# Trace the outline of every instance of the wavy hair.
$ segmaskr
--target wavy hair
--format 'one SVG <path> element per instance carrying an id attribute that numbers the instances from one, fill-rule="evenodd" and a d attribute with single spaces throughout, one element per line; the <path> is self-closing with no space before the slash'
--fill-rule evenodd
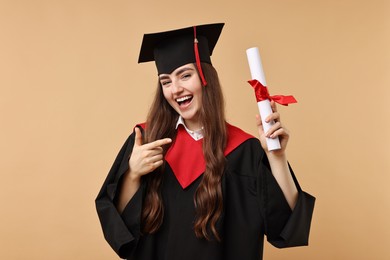
<path id="1" fill-rule="evenodd" d="M 203 149 L 203 153 L 206 164 L 206 168 L 201 181 L 194 195 L 194 202 L 196 213 L 194 224 L 194 232 L 197 237 L 212 240 L 213 236 L 217 241 L 221 240 L 216 228 L 216 224 L 222 213 L 223 209 L 223 201 L 221 181 L 226 161 L 225 160 L 224 151 L 227 140 L 227 134 L 225 116 L 225 105 L 222 91 L 217 73 L 213 66 L 207 63 L 202 63 L 202 69 L 208 85 L 202 88 L 202 105 L 199 115 L 199 119 L 204 129 Z M 145 141 L 148 142 L 168 137 L 174 139 L 176 134 L 175 127 L 179 116 L 175 110 L 171 107 L 164 97 L 161 85 L 158 82 L 158 88 L 147 118 L 147 127 L 145 131 Z M 147 190 L 142 213 L 143 233 L 155 233 L 160 227 L 162 223 L 164 215 L 164 209 L 161 194 L 161 186 L 163 179 L 163 174 L 159 174 L 164 170 L 164 164 L 154 172 L 144 176 L 147 184 Z M 166 154 L 168 147 L 164 147 L 164 155 Z"/>

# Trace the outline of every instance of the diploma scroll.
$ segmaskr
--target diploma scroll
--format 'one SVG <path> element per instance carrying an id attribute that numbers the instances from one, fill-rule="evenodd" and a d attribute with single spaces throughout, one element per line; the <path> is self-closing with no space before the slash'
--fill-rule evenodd
<path id="1" fill-rule="evenodd" d="M 246 50 L 249 65 L 252 79 L 257 80 L 264 86 L 267 86 L 260 56 L 259 51 L 257 47 L 253 47 Z M 270 123 L 265 122 L 265 118 L 272 114 L 272 109 L 270 103 L 271 102 L 268 99 L 257 102 L 263 126 L 264 132 L 268 131 L 274 123 L 274 121 L 268 122 Z M 281 148 L 278 136 L 274 139 L 270 138 L 266 138 L 267 146 L 269 151 L 276 150 Z"/>

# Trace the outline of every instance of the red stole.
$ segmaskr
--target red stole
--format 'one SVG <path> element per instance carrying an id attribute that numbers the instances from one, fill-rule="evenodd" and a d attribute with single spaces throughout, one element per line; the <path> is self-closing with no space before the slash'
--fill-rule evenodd
<path id="1" fill-rule="evenodd" d="M 165 159 L 172 169 L 178 181 L 184 190 L 186 188 L 191 184 L 200 176 L 202 175 L 205 170 L 205 160 L 204 160 L 202 147 L 203 139 L 196 141 L 187 133 L 183 126 L 179 126 L 177 130 L 177 135 L 175 140 L 167 152 Z M 240 129 L 229 124 L 227 124 L 228 138 L 227 144 L 224 153 L 225 157 L 246 140 L 254 137 L 246 133 Z"/>

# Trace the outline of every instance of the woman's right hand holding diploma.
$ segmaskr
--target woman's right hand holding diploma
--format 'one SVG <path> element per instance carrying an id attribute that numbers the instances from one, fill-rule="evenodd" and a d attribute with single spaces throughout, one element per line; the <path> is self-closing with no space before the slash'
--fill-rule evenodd
<path id="1" fill-rule="evenodd" d="M 124 175 L 117 204 L 117 209 L 121 213 L 127 204 L 131 199 L 138 189 L 141 183 L 141 177 L 153 171 L 157 168 L 163 164 L 163 150 L 162 146 L 170 143 L 173 141 L 169 138 L 161 139 L 143 145 L 142 134 L 139 128 L 137 126 L 135 129 L 135 142 L 134 140 L 133 150 L 129 159 L 129 169 Z"/>

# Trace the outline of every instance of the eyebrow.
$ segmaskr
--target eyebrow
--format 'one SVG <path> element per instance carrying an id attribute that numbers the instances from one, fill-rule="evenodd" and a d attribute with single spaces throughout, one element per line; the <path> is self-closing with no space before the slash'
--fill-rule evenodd
<path id="1" fill-rule="evenodd" d="M 188 70 L 189 70 L 193 71 L 194 69 L 189 67 L 185 67 L 179 70 L 175 73 L 175 76 L 177 76 Z M 169 76 L 167 75 L 163 75 L 159 76 L 160 81 L 161 80 L 165 79 L 169 79 Z"/>

